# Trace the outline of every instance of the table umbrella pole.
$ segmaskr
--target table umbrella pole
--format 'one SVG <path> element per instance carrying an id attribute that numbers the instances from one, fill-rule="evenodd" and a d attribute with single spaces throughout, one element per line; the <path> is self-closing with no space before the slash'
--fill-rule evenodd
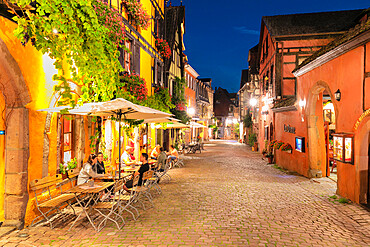
<path id="1" fill-rule="evenodd" d="M 149 156 L 148 152 L 149 144 L 149 132 L 148 123 L 146 123 L 146 137 L 147 135 L 146 140 L 146 152 Z"/>
<path id="2" fill-rule="evenodd" d="M 118 114 L 119 128 L 119 180 L 121 177 L 121 110 Z"/>

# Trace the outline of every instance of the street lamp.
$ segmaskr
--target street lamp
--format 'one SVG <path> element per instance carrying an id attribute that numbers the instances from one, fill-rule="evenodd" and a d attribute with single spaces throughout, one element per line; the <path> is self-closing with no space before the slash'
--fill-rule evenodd
<path id="1" fill-rule="evenodd" d="M 258 102 L 256 98 L 251 98 L 249 103 L 251 103 L 249 104 L 253 107 L 256 106 Z"/>
<path id="2" fill-rule="evenodd" d="M 193 108 L 188 108 L 187 111 L 190 116 L 193 116 L 195 113 L 195 109 Z"/>

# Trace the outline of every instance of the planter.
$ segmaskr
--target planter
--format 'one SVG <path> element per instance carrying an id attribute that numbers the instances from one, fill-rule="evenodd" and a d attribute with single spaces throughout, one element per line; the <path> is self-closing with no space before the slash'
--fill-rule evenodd
<path id="1" fill-rule="evenodd" d="M 284 152 L 290 153 L 291 155 L 292 151 L 293 150 L 285 150 Z"/>
<path id="2" fill-rule="evenodd" d="M 268 164 L 273 164 L 273 156 L 269 156 L 267 157 L 268 159 Z"/>
<path id="3" fill-rule="evenodd" d="M 67 171 L 64 175 L 63 173 L 61 174 L 62 176 L 63 181 L 64 179 L 68 179 L 69 178 L 68 173 Z"/>

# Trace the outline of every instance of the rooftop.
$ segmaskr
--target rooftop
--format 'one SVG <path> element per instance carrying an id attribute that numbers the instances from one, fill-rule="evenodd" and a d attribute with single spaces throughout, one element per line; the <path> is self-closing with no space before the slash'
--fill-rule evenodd
<path id="1" fill-rule="evenodd" d="M 351 10 L 327 12 L 312 13 L 296 14 L 286 15 L 266 16 L 262 17 L 262 20 L 266 25 L 272 37 L 285 36 L 289 36 L 309 34 L 322 34 L 342 32 L 346 31 L 357 24 L 357 17 L 366 9 L 359 9 L 357 10 Z"/>

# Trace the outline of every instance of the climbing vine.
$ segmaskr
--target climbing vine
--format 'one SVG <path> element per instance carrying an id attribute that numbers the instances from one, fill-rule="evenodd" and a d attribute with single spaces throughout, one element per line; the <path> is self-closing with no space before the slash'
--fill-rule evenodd
<path id="1" fill-rule="evenodd" d="M 15 13 L 14 19 L 18 24 L 14 34 L 25 46 L 30 40 L 35 48 L 55 60 L 54 64 L 59 73 L 53 76 L 53 80 L 60 81 L 59 85 L 55 87 L 55 91 L 60 91 L 62 98 L 59 104 L 75 106 L 71 96 L 71 90 L 66 79 L 71 78 L 76 83 L 81 86 L 82 94 L 79 102 L 104 101 L 113 99 L 113 93 L 117 91 L 117 85 L 119 81 L 119 72 L 122 68 L 118 60 L 119 52 L 117 48 L 120 46 L 127 50 L 123 45 L 124 35 L 124 25 L 118 12 L 99 0 L 37 0 L 32 2 L 36 7 L 35 9 L 29 8 L 31 0 L 7 0 L 21 8 L 23 15 Z"/>
<path id="2" fill-rule="evenodd" d="M 173 96 L 171 100 L 173 105 L 176 107 L 170 110 L 175 116 L 177 119 L 181 120 L 182 123 L 187 123 L 190 119 L 186 112 L 186 108 L 185 91 L 186 82 L 184 78 L 175 77 L 175 79 L 173 87 Z"/>

